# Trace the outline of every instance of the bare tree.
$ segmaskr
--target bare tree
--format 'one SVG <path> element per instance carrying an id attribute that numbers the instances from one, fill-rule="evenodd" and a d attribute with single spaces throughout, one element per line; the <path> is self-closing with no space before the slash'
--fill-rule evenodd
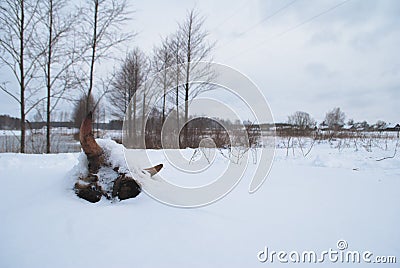
<path id="1" fill-rule="evenodd" d="M 288 117 L 288 123 L 292 125 L 297 127 L 302 130 L 314 128 L 316 126 L 316 122 L 308 113 L 300 111 L 298 111 L 293 114 L 289 116 Z"/>
<path id="2" fill-rule="evenodd" d="M 181 46 L 181 39 L 179 35 L 179 30 L 177 33 L 171 36 L 168 40 L 170 53 L 172 54 L 172 59 L 173 63 L 171 72 L 172 72 L 174 77 L 175 91 L 175 97 L 174 101 L 176 112 L 176 124 L 178 130 L 180 121 L 179 123 L 180 115 L 179 117 L 180 93 L 180 80 L 182 76 L 181 72 L 182 72 L 181 64 L 183 61 L 182 51 Z"/>
<path id="3" fill-rule="evenodd" d="M 65 94 L 68 88 L 72 87 L 73 81 L 70 72 L 73 64 L 79 61 L 81 56 L 71 44 L 70 40 L 73 26 L 79 15 L 79 11 L 74 12 L 75 14 L 63 12 L 63 9 L 66 9 L 65 1 L 59 0 L 43 0 L 43 5 L 42 9 L 44 14 L 42 22 L 43 29 L 36 40 L 36 45 L 43 54 L 40 59 L 39 63 L 43 71 L 46 88 L 46 152 L 50 154 L 51 148 L 51 141 L 50 137 L 51 129 L 51 114 Z"/>
<path id="4" fill-rule="evenodd" d="M 162 42 L 160 47 L 154 49 L 153 67 L 155 72 L 162 72 L 162 75 L 156 75 L 156 82 L 163 91 L 162 106 L 162 124 L 164 123 L 166 115 L 167 103 L 167 95 L 168 91 L 172 85 L 174 80 L 174 76 L 172 68 L 174 61 L 174 56 L 171 50 L 172 47 L 171 42 L 167 37 Z"/>
<path id="5" fill-rule="evenodd" d="M 35 51 L 33 43 L 36 35 L 36 27 L 40 21 L 39 1 L 23 0 L 14 1 L 10 0 L 5 0 L 0 2 L 0 61 L 12 74 L 16 80 L 19 89 L 15 90 L 7 81 L 3 82 L 0 87 L 4 92 L 17 101 L 20 107 L 21 124 L 20 149 L 21 153 L 25 152 L 26 132 L 26 115 L 41 101 L 36 99 L 37 88 L 33 85 L 33 81 L 36 77 L 37 68 L 36 67 L 38 59 L 44 51 Z"/>
<path id="6" fill-rule="evenodd" d="M 204 77 L 207 72 L 211 76 L 213 75 L 209 67 L 202 70 L 196 70 L 197 74 L 193 71 L 199 62 L 207 60 L 209 58 L 213 45 L 207 41 L 208 32 L 204 30 L 204 17 L 200 16 L 198 12 L 194 9 L 192 9 L 187 14 L 185 21 L 180 24 L 177 36 L 181 39 L 180 43 L 183 55 L 182 59 L 184 62 L 184 74 L 185 112 L 185 122 L 187 122 L 189 113 L 189 101 L 197 96 L 201 91 L 206 89 L 205 84 L 197 85 L 189 82 L 195 80 L 195 76 Z M 187 127 L 184 130 L 185 141 L 187 138 Z"/>
<path id="7" fill-rule="evenodd" d="M 138 48 L 135 48 L 127 54 L 121 65 L 114 75 L 112 82 L 112 86 L 113 90 L 109 92 L 108 99 L 111 105 L 110 109 L 113 116 L 121 120 L 125 116 L 130 102 L 134 96 L 139 87 L 144 83 L 145 76 L 145 72 L 148 72 L 146 63 L 147 59 L 146 55 Z"/>
<path id="8" fill-rule="evenodd" d="M 81 88 L 88 99 L 93 95 L 95 76 L 95 64 L 102 58 L 111 58 L 111 50 L 120 44 L 132 38 L 133 34 L 122 32 L 121 27 L 125 22 L 129 20 L 128 16 L 129 14 L 126 0 L 119 1 L 117 0 L 86 0 L 83 9 L 82 21 L 79 35 L 82 39 L 84 51 L 87 53 L 83 56 L 84 70 L 77 71 L 83 76 Z M 89 112 L 90 108 L 89 106 L 86 107 L 86 112 Z M 89 101 L 85 102 L 89 105 Z"/>
<path id="9" fill-rule="evenodd" d="M 141 119 L 142 117 L 141 126 L 141 140 L 144 141 L 145 139 L 146 122 L 147 118 L 147 114 L 152 108 L 154 108 L 149 105 L 151 102 L 151 98 L 155 96 L 151 95 L 153 94 L 150 88 L 154 87 L 154 82 L 148 82 L 150 71 L 153 68 L 152 63 L 148 58 L 146 58 L 143 65 L 144 74 L 143 79 L 144 79 L 143 90 L 142 92 L 143 94 L 141 102 L 142 108 L 141 112 L 142 110 Z"/>
<path id="10" fill-rule="evenodd" d="M 345 113 L 341 111 L 339 107 L 336 107 L 327 113 L 325 117 L 325 123 L 329 128 L 337 130 L 339 127 L 344 125 L 345 115 Z"/>
<path id="11" fill-rule="evenodd" d="M 127 124 L 128 136 L 131 137 L 136 133 L 137 117 L 138 119 L 137 111 L 139 96 L 136 95 L 137 90 L 142 86 L 146 79 L 146 75 L 149 71 L 147 56 L 138 48 L 136 48 L 128 53 L 121 66 L 115 74 L 112 83 L 112 89 L 108 97 L 108 102 L 109 100 L 112 115 L 120 120 L 127 114 Z M 132 105 L 129 104 L 132 99 Z"/>

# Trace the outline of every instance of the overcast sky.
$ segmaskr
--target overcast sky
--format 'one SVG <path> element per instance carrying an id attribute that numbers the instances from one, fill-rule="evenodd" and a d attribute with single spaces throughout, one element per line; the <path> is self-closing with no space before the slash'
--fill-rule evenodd
<path id="1" fill-rule="evenodd" d="M 183 20 L 188 9 L 195 7 L 206 17 L 205 28 L 210 32 L 209 39 L 217 42 L 212 58 L 217 62 L 231 66 L 246 75 L 255 82 L 264 94 L 270 105 L 276 122 L 286 121 L 289 114 L 299 110 L 309 112 L 318 122 L 322 121 L 327 111 L 339 106 L 346 114 L 346 119 L 363 120 L 373 123 L 380 119 L 390 122 L 400 122 L 399 112 L 400 106 L 400 1 L 394 0 L 296 0 L 259 0 L 237 0 L 165 1 L 148 0 L 131 2 L 134 19 L 128 27 L 138 33 L 130 46 L 138 46 L 150 53 L 153 47 L 160 43 L 160 38 L 174 32 L 178 22 Z M 6 113 L 18 116 L 18 110 L 15 104 L 5 93 L 0 93 L 0 114 Z"/>

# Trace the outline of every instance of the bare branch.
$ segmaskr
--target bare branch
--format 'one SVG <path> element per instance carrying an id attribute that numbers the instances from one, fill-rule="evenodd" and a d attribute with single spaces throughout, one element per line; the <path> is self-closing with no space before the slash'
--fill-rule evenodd
<path id="1" fill-rule="evenodd" d="M 0 83 L 0 89 L 4 92 L 10 96 L 20 104 L 20 100 L 16 97 L 18 96 L 16 96 L 6 89 L 5 85 L 3 84 L 2 86 Z"/>

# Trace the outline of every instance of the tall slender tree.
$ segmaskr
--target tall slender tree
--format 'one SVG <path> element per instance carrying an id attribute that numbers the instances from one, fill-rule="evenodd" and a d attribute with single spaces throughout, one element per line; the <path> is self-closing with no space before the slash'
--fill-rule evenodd
<path id="1" fill-rule="evenodd" d="M 78 62 L 82 57 L 70 41 L 74 37 L 70 35 L 79 15 L 79 10 L 68 13 L 64 11 L 67 8 L 72 8 L 66 6 L 65 1 L 59 0 L 42 0 L 43 6 L 43 30 L 38 37 L 36 42 L 39 49 L 44 52 L 39 63 L 42 68 L 45 80 L 46 94 L 46 152 L 50 154 L 51 148 L 51 141 L 50 137 L 51 129 L 51 114 L 65 94 L 67 90 L 72 86 L 74 79 L 71 77 L 70 72 L 72 65 Z"/>
<path id="2" fill-rule="evenodd" d="M 103 58 L 110 58 L 112 54 L 111 50 L 120 44 L 132 38 L 134 34 L 130 33 L 126 33 L 121 30 L 121 26 L 129 19 L 128 15 L 131 13 L 128 11 L 127 0 L 86 0 L 83 10 L 82 20 L 80 32 L 80 37 L 82 38 L 83 44 L 87 44 L 86 51 L 87 52 L 84 58 L 84 70 L 81 70 L 80 74 L 87 77 L 82 81 L 89 81 L 82 84 L 83 86 L 84 95 L 89 99 L 93 92 L 95 85 L 95 67 L 99 60 Z M 88 112 L 91 107 L 87 106 L 86 111 Z M 89 101 L 85 102 L 89 105 Z"/>
<path id="3" fill-rule="evenodd" d="M 204 28 L 204 24 L 205 18 L 200 15 L 195 9 L 191 9 L 187 14 L 186 18 L 183 23 L 179 25 L 178 35 L 180 39 L 180 44 L 182 49 L 184 65 L 184 90 L 185 110 L 184 121 L 187 122 L 189 113 L 189 102 L 191 98 L 195 98 L 201 91 L 207 89 L 204 84 L 200 86 L 191 84 L 190 81 L 194 79 L 196 75 L 204 77 L 208 72 L 210 77 L 213 75 L 209 68 L 205 68 L 202 70 L 197 70 L 196 67 L 198 63 L 202 61 L 211 60 L 210 55 L 214 44 L 207 42 L 208 33 Z M 187 140 L 187 128 L 184 128 L 184 140 Z M 197 74 L 194 73 L 195 68 L 197 73 Z"/>
<path id="4" fill-rule="evenodd" d="M 129 137 L 135 138 L 136 128 L 138 115 L 137 110 L 139 98 L 136 94 L 138 90 L 143 84 L 146 78 L 146 74 L 149 72 L 147 56 L 138 48 L 135 48 L 127 54 L 120 67 L 114 75 L 114 78 L 112 82 L 112 89 L 108 95 L 108 100 L 110 104 L 111 114 L 118 119 L 123 119 L 127 115 L 126 121 L 128 125 L 127 128 Z"/>
<path id="5" fill-rule="evenodd" d="M 14 77 L 18 86 L 18 90 L 16 90 L 15 83 L 8 81 L 3 81 L 0 87 L 4 92 L 17 101 L 20 107 L 20 114 L 21 120 L 20 126 L 21 130 L 20 141 L 20 152 L 25 153 L 26 133 L 26 115 L 41 101 L 36 99 L 36 94 L 37 89 L 33 84 L 34 79 L 36 79 L 38 58 L 43 54 L 43 51 L 35 51 L 34 40 L 36 36 L 37 25 L 41 20 L 39 9 L 40 1 L 26 0 L 2 0 L 0 3 L 0 61 L 11 73 Z"/>
<path id="6" fill-rule="evenodd" d="M 173 60 L 172 71 L 174 75 L 175 92 L 175 96 L 176 122 L 177 127 L 179 130 L 180 122 L 179 110 L 180 100 L 180 80 L 182 76 L 181 71 L 182 73 L 182 69 L 181 65 L 183 61 L 182 59 L 183 57 L 181 51 L 181 39 L 179 35 L 179 30 L 177 33 L 171 36 L 169 44 L 170 48 L 170 53 L 173 55 L 172 60 Z"/>
<path id="7" fill-rule="evenodd" d="M 164 123 L 166 115 L 167 103 L 167 97 L 168 91 L 172 85 L 174 81 L 174 77 L 172 68 L 174 61 L 174 56 L 171 50 L 171 42 L 169 38 L 165 38 L 162 42 L 160 47 L 154 49 L 153 68 L 156 73 L 161 72 L 163 75 L 156 75 L 156 82 L 159 87 L 163 90 L 162 105 L 162 123 Z"/>

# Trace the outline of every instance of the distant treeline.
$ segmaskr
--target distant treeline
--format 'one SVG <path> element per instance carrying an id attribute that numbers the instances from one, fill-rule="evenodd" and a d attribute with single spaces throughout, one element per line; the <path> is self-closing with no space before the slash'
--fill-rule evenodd
<path id="1" fill-rule="evenodd" d="M 358 126 L 355 124 L 351 126 L 346 125 L 330 128 L 323 124 L 318 126 L 302 128 L 296 125 L 285 123 L 250 124 L 250 122 L 245 122 L 245 126 L 251 124 L 253 128 L 257 128 L 266 131 L 272 131 L 274 128 L 278 135 L 296 134 L 301 135 L 311 132 L 318 131 L 334 130 L 337 131 L 400 131 L 400 124 L 394 124 L 381 126 L 364 124 L 363 126 Z M 192 130 L 196 136 L 198 130 L 221 130 L 222 125 L 235 125 L 232 123 L 221 119 L 217 120 L 212 120 L 205 118 L 198 118 L 190 123 L 187 127 Z M 148 118 L 146 126 L 146 135 L 150 135 L 161 132 L 162 122 L 162 118 L 160 114 L 153 114 L 154 115 Z M 20 119 L 18 118 L 7 115 L 0 115 L 0 130 L 20 130 Z M 108 122 L 98 122 L 94 123 L 94 128 L 106 130 L 121 130 L 123 126 L 123 120 L 111 120 Z M 55 121 L 51 123 L 51 127 L 56 127 L 77 128 L 76 123 L 72 121 Z M 40 129 L 46 126 L 46 122 L 31 122 L 27 121 L 28 128 L 33 129 Z M 235 124 L 241 125 L 240 122 Z"/>
<path id="2" fill-rule="evenodd" d="M 19 129 L 20 125 L 20 119 L 12 117 L 11 117 L 8 115 L 0 115 L 0 129 L 7 130 L 14 130 Z"/>
<path id="3" fill-rule="evenodd" d="M 0 115 L 0 130 L 20 130 L 20 119 L 18 118 L 12 117 L 8 115 Z M 123 120 L 112 120 L 107 123 L 103 122 L 104 123 L 94 123 L 94 127 L 98 129 L 113 130 L 122 130 Z M 76 127 L 74 121 L 55 121 L 51 123 L 51 127 L 61 127 L 72 128 Z M 27 127 L 31 129 L 40 129 L 46 126 L 46 122 L 31 122 L 27 121 Z"/>

